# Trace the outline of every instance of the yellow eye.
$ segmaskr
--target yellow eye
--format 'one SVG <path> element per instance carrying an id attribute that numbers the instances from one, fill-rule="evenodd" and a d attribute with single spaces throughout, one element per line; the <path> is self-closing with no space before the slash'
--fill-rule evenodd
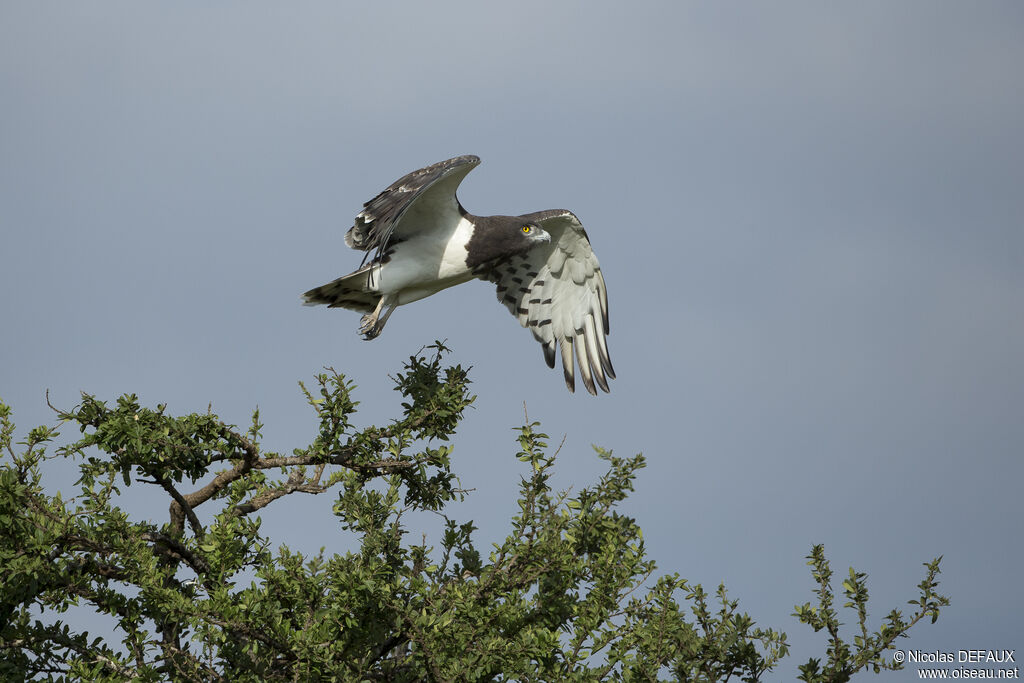
<path id="1" fill-rule="evenodd" d="M 523 232 L 523 233 L 528 234 L 533 230 L 532 226 L 526 225 L 521 228 Z"/>

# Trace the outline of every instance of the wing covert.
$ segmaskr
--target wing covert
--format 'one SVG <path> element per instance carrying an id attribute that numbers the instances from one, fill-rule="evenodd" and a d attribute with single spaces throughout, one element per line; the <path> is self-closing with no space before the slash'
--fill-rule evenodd
<path id="1" fill-rule="evenodd" d="M 439 162 L 410 173 L 399 179 L 366 203 L 345 236 L 348 247 L 373 253 L 374 259 L 380 259 L 391 244 L 424 227 L 454 224 L 461 218 L 462 208 L 456 196 L 456 190 L 465 176 L 481 162 L 478 156 L 466 155 Z M 368 252 L 364 262 L 371 256 Z"/>

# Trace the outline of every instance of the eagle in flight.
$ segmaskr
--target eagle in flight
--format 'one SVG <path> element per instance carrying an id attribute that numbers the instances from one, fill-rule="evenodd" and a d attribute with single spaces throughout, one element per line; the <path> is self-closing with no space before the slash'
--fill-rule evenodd
<path id="1" fill-rule="evenodd" d="M 481 160 L 469 154 L 437 163 L 405 175 L 364 205 L 344 239 L 349 247 L 367 252 L 359 269 L 303 294 L 305 305 L 324 304 L 364 312 L 359 330 L 367 340 L 377 337 L 396 308 L 477 277 L 497 284 L 497 297 L 542 345 L 546 364 L 554 369 L 557 349 L 560 353 L 565 380 L 570 393 L 575 389 L 574 355 L 584 387 L 593 395 L 597 387 L 609 392 L 608 378 L 615 378 L 605 338 L 609 331 L 608 304 L 604 278 L 583 226 L 569 210 L 547 210 L 519 216 L 474 216 L 466 211 L 455 196 L 460 182 Z"/>

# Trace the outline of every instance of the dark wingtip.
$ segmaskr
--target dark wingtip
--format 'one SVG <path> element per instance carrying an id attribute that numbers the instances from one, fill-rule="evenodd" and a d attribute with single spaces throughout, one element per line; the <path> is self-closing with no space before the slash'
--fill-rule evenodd
<path id="1" fill-rule="evenodd" d="M 552 341 L 552 345 L 542 344 L 542 348 L 544 355 L 545 361 L 549 368 L 554 369 L 555 365 L 555 349 Z"/>
<path id="2" fill-rule="evenodd" d="M 615 372 L 609 357 L 602 356 L 601 360 L 605 373 L 609 378 L 613 379 L 617 378 Z"/>

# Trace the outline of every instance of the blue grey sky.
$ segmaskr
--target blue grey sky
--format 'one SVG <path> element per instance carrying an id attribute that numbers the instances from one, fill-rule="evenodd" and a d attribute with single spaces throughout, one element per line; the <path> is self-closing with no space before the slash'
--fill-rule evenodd
<path id="1" fill-rule="evenodd" d="M 312 439 L 314 419 L 296 385 L 330 364 L 356 381 L 366 423 L 393 416 L 399 400 L 386 378 L 423 345 L 444 338 L 471 372 L 478 400 L 459 431 L 453 465 L 473 494 L 450 512 L 476 521 L 483 546 L 505 535 L 520 474 L 513 432 L 527 410 L 562 447 L 558 483 L 579 489 L 603 471 L 590 444 L 649 459 L 625 511 L 637 518 L 659 568 L 713 588 L 721 581 L 760 624 L 787 631 L 795 651 L 774 676 L 792 680 L 797 664 L 824 653 L 826 640 L 789 616 L 813 589 L 804 558 L 813 543 L 823 542 L 838 574 L 852 563 L 870 575 L 874 623 L 913 596 L 926 560 L 943 554 L 942 588 L 954 601 L 936 625 L 920 625 L 900 647 L 926 650 L 1015 648 L 1024 654 L 1021 513 L 1024 399 L 1024 8 L 1016 2 L 554 3 L 527 1 L 500 8 L 491 3 L 4 3 L 0 8 L 0 391 L 22 429 L 53 421 L 43 397 L 70 408 L 82 390 L 110 399 L 129 391 L 178 413 L 212 409 L 238 425 L 259 405 L 269 448 L 287 451 Z M 618 373 L 609 396 L 569 395 L 529 334 L 496 301 L 492 285 L 475 281 L 397 310 L 380 339 L 366 343 L 357 336 L 358 313 L 300 306 L 300 293 L 356 268 L 361 255 L 344 247 L 343 234 L 364 202 L 407 171 L 459 154 L 483 157 L 459 191 L 466 209 L 483 215 L 568 207 L 584 221 L 607 278 L 611 307 L 610 351 Z M 296 549 L 347 548 L 323 497 L 279 503 L 264 516 L 267 529 Z M 877 679 L 913 681 L 913 669 Z"/>

